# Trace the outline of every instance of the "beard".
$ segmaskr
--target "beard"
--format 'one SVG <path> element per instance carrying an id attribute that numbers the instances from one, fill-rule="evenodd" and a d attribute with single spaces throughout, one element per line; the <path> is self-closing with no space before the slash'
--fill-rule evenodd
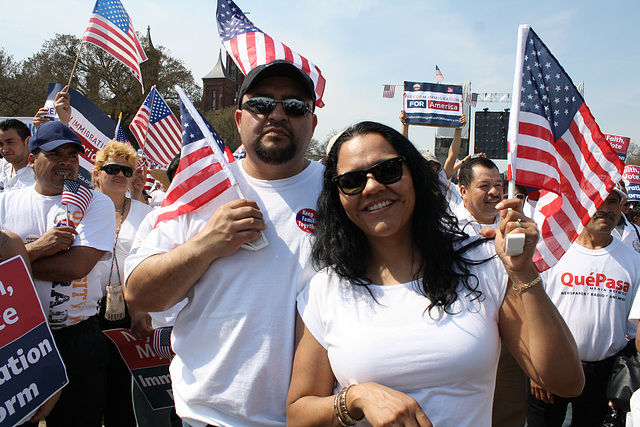
<path id="1" fill-rule="evenodd" d="M 287 132 L 287 142 L 279 141 L 268 148 L 263 140 L 267 132 L 274 128 L 271 126 L 265 131 L 264 129 L 254 142 L 254 148 L 257 158 L 264 163 L 272 165 L 278 165 L 286 163 L 292 160 L 296 156 L 298 149 L 295 141 L 293 138 L 291 130 L 283 126 L 279 127 Z"/>

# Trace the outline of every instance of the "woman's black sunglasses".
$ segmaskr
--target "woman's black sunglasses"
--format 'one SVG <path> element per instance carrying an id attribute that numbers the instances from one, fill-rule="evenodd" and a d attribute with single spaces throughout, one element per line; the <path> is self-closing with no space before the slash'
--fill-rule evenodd
<path id="1" fill-rule="evenodd" d="M 370 172 L 378 182 L 385 185 L 391 184 L 400 180 L 403 175 L 403 162 L 405 158 L 401 156 L 382 161 L 367 169 L 347 172 L 332 178 L 332 180 L 345 195 L 354 195 L 362 192 L 367 182 L 367 176 Z"/>
<path id="2" fill-rule="evenodd" d="M 276 100 L 268 97 L 256 97 L 246 101 L 241 105 L 241 109 L 247 109 L 256 114 L 266 115 L 269 114 L 275 110 L 277 103 L 282 103 L 284 111 L 288 116 L 295 117 L 302 117 L 312 110 L 311 106 L 306 102 L 301 100 L 295 99 Z"/>
<path id="3" fill-rule="evenodd" d="M 105 171 L 107 174 L 112 175 L 116 175 L 120 172 L 122 172 L 124 176 L 128 178 L 132 176 L 133 174 L 133 168 L 129 167 L 130 166 L 125 166 L 114 164 L 108 164 L 100 168 L 100 170 Z"/>

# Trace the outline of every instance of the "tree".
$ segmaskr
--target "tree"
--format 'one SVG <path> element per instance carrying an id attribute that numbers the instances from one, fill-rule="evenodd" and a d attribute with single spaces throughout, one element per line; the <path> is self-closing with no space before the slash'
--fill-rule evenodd
<path id="1" fill-rule="evenodd" d="M 322 143 L 315 139 L 316 138 L 312 139 L 306 153 L 306 157 L 312 160 L 318 160 L 322 159 L 327 156 L 326 150 L 330 140 L 339 133 L 335 129 L 328 133 L 326 139 Z"/>
<path id="2" fill-rule="evenodd" d="M 199 105 L 202 96 L 200 87 L 196 83 L 191 72 L 185 67 L 182 61 L 171 56 L 169 51 L 164 47 L 145 46 L 145 52 L 150 59 L 140 65 L 146 92 L 143 94 L 139 83 L 128 69 L 106 51 L 88 43 L 84 43 L 78 60 L 78 64 L 72 80 L 72 86 L 93 102 L 107 114 L 114 118 L 122 111 L 124 124 L 128 125 L 146 97 L 153 84 L 175 113 L 179 117 L 179 106 L 178 97 L 173 89 L 176 84 L 181 86 L 190 99 L 195 100 L 194 105 Z M 2 91 L 3 95 L 0 104 L 0 115 L 21 116 L 32 116 L 44 103 L 47 92 L 47 86 L 49 82 L 67 83 L 77 55 L 80 39 L 72 35 L 56 34 L 53 39 L 45 41 L 40 51 L 20 63 L 16 63 L 4 51 L 0 51 L 0 84 L 4 84 L 5 68 L 9 80 L 17 89 L 12 92 Z M 12 96 L 5 96 L 6 92 Z"/>
<path id="3" fill-rule="evenodd" d="M 209 111 L 204 114 L 205 119 L 209 122 L 232 152 L 234 152 L 242 143 L 239 136 L 235 120 L 235 116 L 236 106 L 230 106 L 218 111 Z"/>

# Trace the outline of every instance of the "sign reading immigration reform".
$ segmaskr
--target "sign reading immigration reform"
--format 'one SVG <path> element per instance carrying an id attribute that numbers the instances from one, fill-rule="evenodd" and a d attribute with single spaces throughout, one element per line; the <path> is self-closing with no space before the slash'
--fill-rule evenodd
<path id="1" fill-rule="evenodd" d="M 623 178 L 630 201 L 640 201 L 640 166 L 634 165 L 627 165 L 624 169 Z"/>
<path id="2" fill-rule="evenodd" d="M 462 86 L 452 85 L 412 82 L 404 81 L 404 110 L 407 116 L 405 120 L 406 124 L 414 124 L 434 126 L 443 126 L 460 127 L 459 119 L 462 113 Z"/>
<path id="3" fill-rule="evenodd" d="M 153 349 L 150 338 L 138 339 L 133 336 L 129 329 L 113 329 L 103 331 L 116 345 L 123 359 L 130 370 L 135 381 L 142 391 L 150 405 L 154 409 L 161 409 L 173 406 L 173 398 L 170 378 L 168 369 L 170 360 L 157 355 Z"/>
<path id="4" fill-rule="evenodd" d="M 33 283 L 27 269 L 26 265 L 21 257 L 17 256 L 0 264 L 0 426 L 13 426 L 28 420 L 43 403 L 68 383 L 65 368 L 48 326 Z"/>

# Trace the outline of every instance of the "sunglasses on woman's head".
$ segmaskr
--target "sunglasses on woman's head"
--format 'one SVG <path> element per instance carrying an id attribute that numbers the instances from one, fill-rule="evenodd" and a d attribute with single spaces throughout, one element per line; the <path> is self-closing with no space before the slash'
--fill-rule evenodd
<path id="1" fill-rule="evenodd" d="M 367 182 L 367 176 L 370 172 L 379 183 L 386 185 L 394 183 L 400 180 L 403 175 L 403 162 L 405 158 L 401 156 L 382 161 L 367 169 L 347 172 L 332 178 L 332 180 L 345 195 L 354 195 L 362 192 Z"/>
<path id="2" fill-rule="evenodd" d="M 312 110 L 311 106 L 306 102 L 301 100 L 295 99 L 276 100 L 268 97 L 256 97 L 246 101 L 241 105 L 241 109 L 247 109 L 256 114 L 266 115 L 269 114 L 275 110 L 277 103 L 282 103 L 284 111 L 288 116 L 295 117 L 302 117 Z"/>
<path id="3" fill-rule="evenodd" d="M 128 178 L 133 175 L 133 170 L 130 166 L 126 166 L 114 164 L 108 164 L 100 168 L 100 170 L 105 171 L 109 175 L 116 175 L 120 172 L 122 172 L 124 176 Z"/>

